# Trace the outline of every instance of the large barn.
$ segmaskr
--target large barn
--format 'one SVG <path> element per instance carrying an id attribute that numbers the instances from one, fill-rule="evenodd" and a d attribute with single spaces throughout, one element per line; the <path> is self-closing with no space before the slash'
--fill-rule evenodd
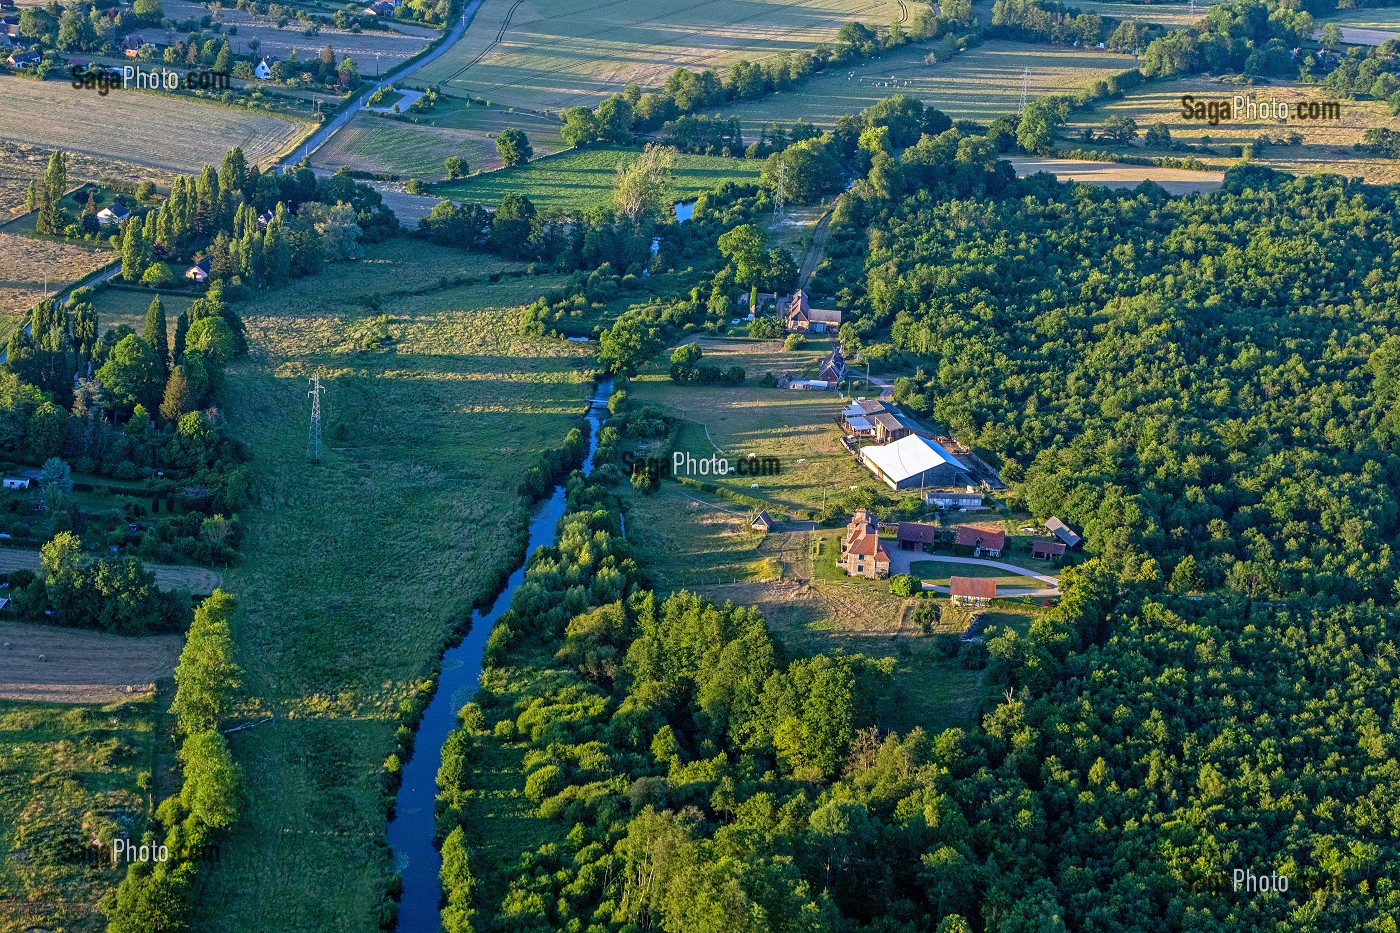
<path id="1" fill-rule="evenodd" d="M 891 488 L 897 490 L 925 487 L 943 487 L 967 482 L 967 469 L 957 458 L 936 442 L 918 435 L 910 434 L 890 444 L 865 447 L 859 453 L 866 467 Z"/>

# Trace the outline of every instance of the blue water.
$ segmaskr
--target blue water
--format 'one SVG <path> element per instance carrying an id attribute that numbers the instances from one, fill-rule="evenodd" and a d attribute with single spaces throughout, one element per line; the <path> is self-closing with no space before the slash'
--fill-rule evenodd
<path id="1" fill-rule="evenodd" d="M 514 591 L 524 580 L 524 564 L 511 573 L 506 587 L 485 613 L 474 613 L 469 632 L 462 642 L 444 653 L 438 686 L 418 726 L 414 754 L 403 770 L 395 817 L 388 826 L 388 840 L 404 883 L 397 924 L 400 933 L 440 933 L 440 856 L 433 843 L 436 776 L 441 764 L 441 750 L 450 732 L 455 728 L 457 711 L 473 698 L 478 688 L 485 645 L 494 623 L 508 608 Z M 565 490 L 559 486 L 550 498 L 538 507 L 530 521 L 527 554 L 554 541 L 556 525 L 565 512 Z M 587 455 L 582 467 L 584 474 L 591 471 L 600 426 L 611 389 L 611 380 L 600 382 L 587 414 L 591 430 Z"/>

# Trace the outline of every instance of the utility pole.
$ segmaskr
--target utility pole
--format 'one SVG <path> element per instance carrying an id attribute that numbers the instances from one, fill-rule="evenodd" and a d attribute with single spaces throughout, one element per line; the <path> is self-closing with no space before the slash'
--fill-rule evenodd
<path id="1" fill-rule="evenodd" d="M 1023 79 L 1018 113 L 1023 114 L 1026 108 L 1027 103 L 1029 76 L 1029 67 L 1027 66 L 1023 72 Z"/>
<path id="2" fill-rule="evenodd" d="M 319 369 L 317 374 L 308 380 L 312 387 L 308 393 L 312 400 L 312 407 L 307 446 L 307 461 L 320 462 L 322 455 L 322 443 L 320 398 L 324 390 L 320 380 Z"/>

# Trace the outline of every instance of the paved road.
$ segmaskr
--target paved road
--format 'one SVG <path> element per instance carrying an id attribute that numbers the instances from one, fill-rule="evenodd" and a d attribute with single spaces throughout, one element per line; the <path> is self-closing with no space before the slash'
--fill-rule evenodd
<path id="1" fill-rule="evenodd" d="M 337 116 L 311 136 L 297 149 L 282 159 L 277 168 L 279 173 L 317 150 L 366 106 L 368 99 L 384 87 L 402 81 L 423 67 L 438 59 L 462 38 L 483 0 L 470 0 L 458 21 L 441 44 L 396 74 L 378 82 L 366 90 Z"/>

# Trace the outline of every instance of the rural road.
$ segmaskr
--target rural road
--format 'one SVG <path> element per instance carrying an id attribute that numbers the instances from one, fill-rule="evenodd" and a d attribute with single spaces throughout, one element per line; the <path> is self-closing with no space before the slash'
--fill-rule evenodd
<path id="1" fill-rule="evenodd" d="M 798 279 L 800 288 L 807 289 L 811 278 L 823 257 L 832 211 L 827 211 L 818 221 L 814 228 L 812 242 L 803 260 Z"/>
<path id="2" fill-rule="evenodd" d="M 484 0 L 470 0 L 458 21 L 441 44 L 399 72 L 376 83 L 367 89 L 337 116 L 302 143 L 300 147 L 281 159 L 276 166 L 279 174 L 316 151 L 327 142 L 358 113 L 366 108 L 367 100 L 384 87 L 403 80 L 440 57 L 461 39 Z"/>

